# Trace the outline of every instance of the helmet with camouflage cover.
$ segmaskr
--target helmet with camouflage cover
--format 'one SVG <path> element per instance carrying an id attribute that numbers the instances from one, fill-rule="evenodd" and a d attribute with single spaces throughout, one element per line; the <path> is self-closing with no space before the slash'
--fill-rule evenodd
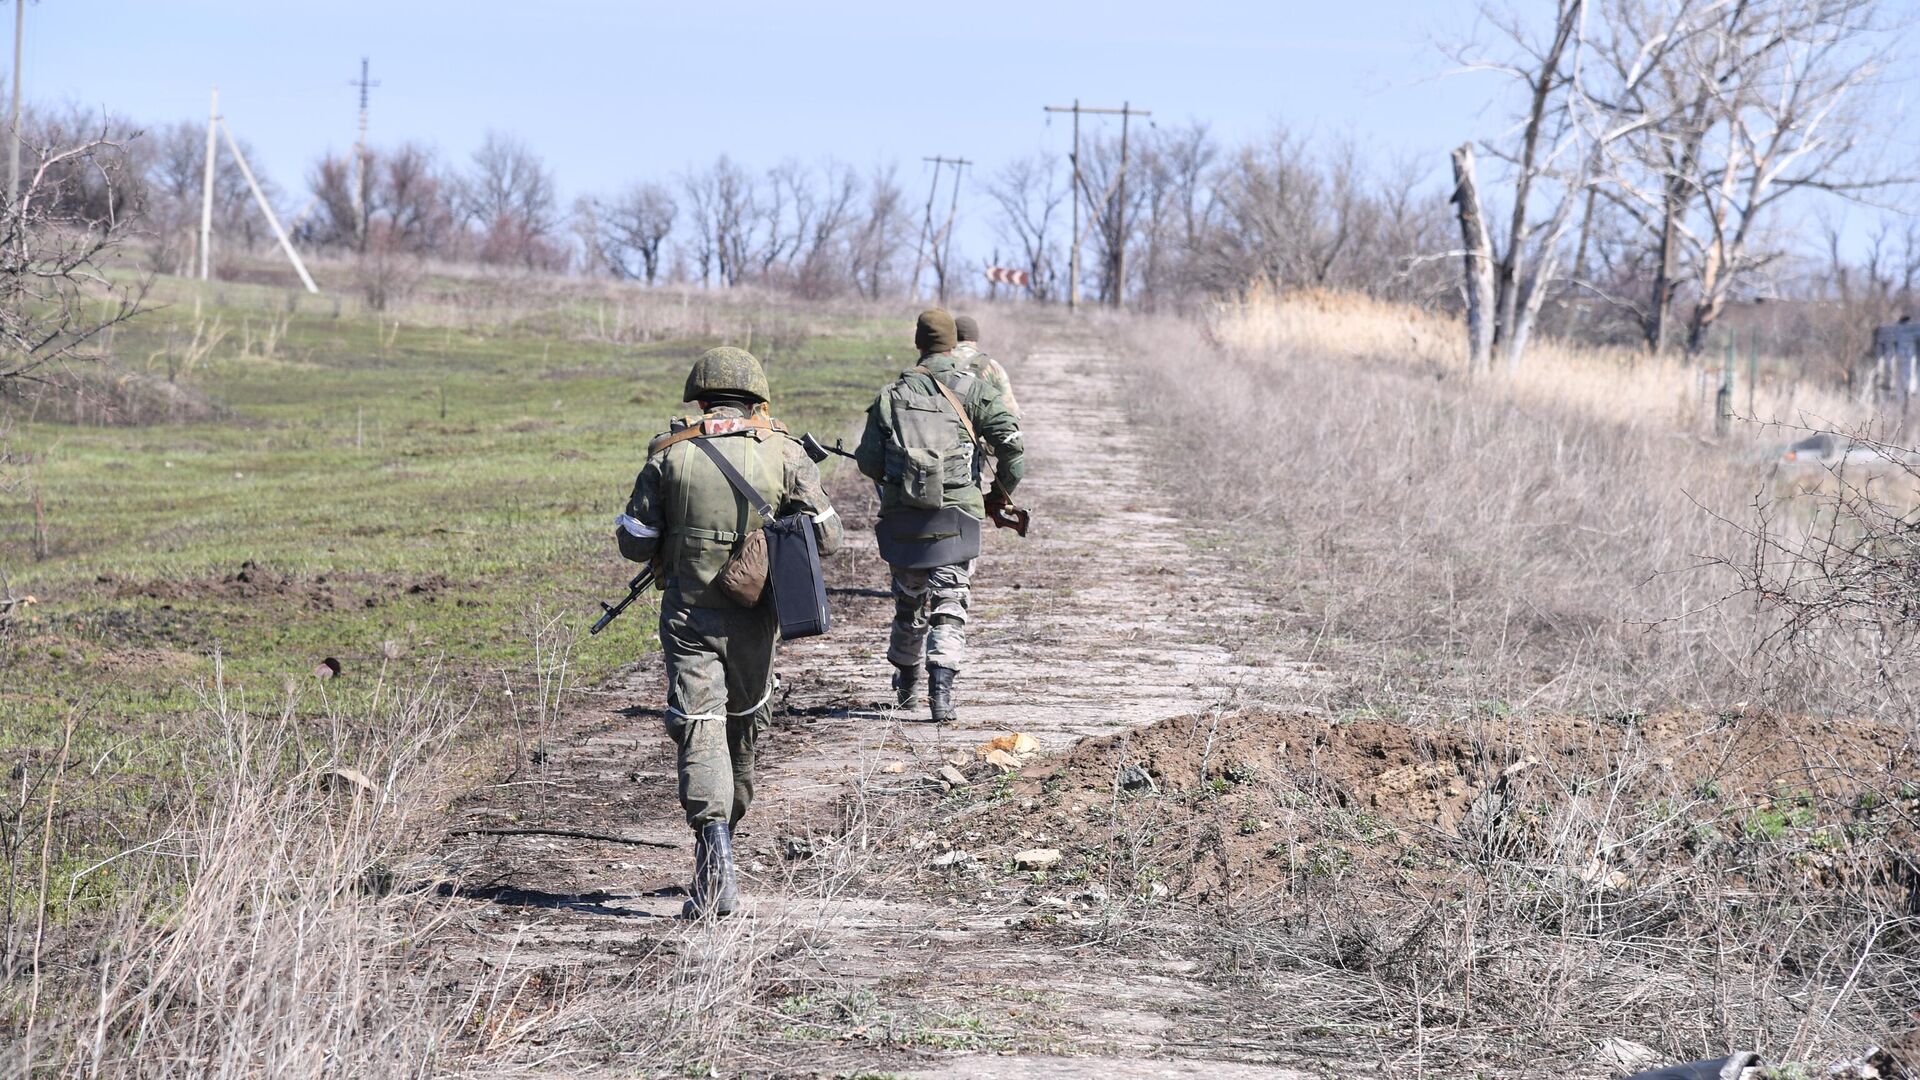
<path id="1" fill-rule="evenodd" d="M 770 389 L 761 364 L 751 353 L 736 347 L 724 346 L 711 349 L 701 355 L 690 370 L 686 383 L 684 401 L 698 401 L 716 394 L 743 395 L 765 403 L 770 397 Z"/>

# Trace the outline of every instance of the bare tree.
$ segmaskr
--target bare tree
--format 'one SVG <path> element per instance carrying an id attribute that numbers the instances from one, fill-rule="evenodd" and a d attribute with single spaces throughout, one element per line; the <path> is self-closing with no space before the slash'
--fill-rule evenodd
<path id="1" fill-rule="evenodd" d="M 586 234 L 596 257 L 615 277 L 626 280 L 642 280 L 650 286 L 656 283 L 661 267 L 661 253 L 678 214 L 678 205 L 663 184 L 646 181 L 633 184 L 617 198 L 605 201 L 591 199 L 583 200 L 582 208 L 587 218 Z"/>
<path id="2" fill-rule="evenodd" d="M 1881 80 L 1888 63 L 1879 0 L 1783 0 L 1722 4 L 1686 3 L 1676 0 L 1608 0 L 1598 49 L 1612 84 L 1632 88 L 1615 96 L 1607 87 L 1595 87 L 1615 116 L 1648 115 L 1657 120 L 1618 145 L 1610 193 L 1648 231 L 1656 254 L 1643 326 L 1648 347 L 1659 352 L 1672 340 L 1676 299 L 1689 286 L 1696 296 L 1684 344 L 1696 353 L 1739 280 L 1778 256 L 1754 247 L 1759 225 L 1779 201 L 1811 188 L 1852 198 L 1901 186 L 1906 178 L 1865 168 L 1867 126 L 1861 99 Z M 1653 78 L 1635 80 L 1632 74 L 1652 52 L 1660 59 Z"/>
<path id="3" fill-rule="evenodd" d="M 1505 247 L 1492 252 L 1492 298 L 1481 311 L 1491 313 L 1491 347 L 1502 349 L 1509 370 L 1518 366 L 1539 308 L 1557 277 L 1559 248 L 1576 190 L 1584 186 L 1586 175 L 1567 176 L 1568 161 L 1580 157 L 1579 131 L 1572 100 L 1588 0 L 1555 0 L 1554 13 L 1543 34 L 1520 14 L 1483 7 L 1483 18 L 1504 40 L 1494 55 L 1474 48 L 1455 55 L 1468 70 L 1495 72 L 1516 82 L 1525 97 L 1517 141 L 1511 146 L 1483 143 L 1483 151 L 1507 163 L 1511 172 L 1510 218 L 1505 235 L 1489 241 Z M 1474 231 L 1470 218 L 1485 222 L 1478 185 L 1472 184 L 1471 160 L 1456 156 L 1456 202 L 1464 235 Z M 1471 298 L 1480 284 L 1474 279 L 1477 252 L 1469 239 L 1467 292 Z M 1545 222 L 1537 218 L 1537 199 L 1550 206 Z M 1476 355 L 1480 341 L 1476 333 L 1472 342 Z"/>
<path id="4" fill-rule="evenodd" d="M 795 241 L 792 268 L 792 285 L 802 297 L 818 298 L 838 292 L 853 279 L 853 258 L 849 239 L 861 190 L 860 178 L 851 168 L 831 161 L 824 166 L 821 185 L 816 189 L 811 183 L 793 187 Z"/>
<path id="5" fill-rule="evenodd" d="M 454 211 L 450 196 L 455 185 L 447 179 L 432 149 L 410 141 L 380 156 L 372 173 L 376 180 L 372 198 L 397 245 L 418 255 L 445 251 L 453 239 Z"/>
<path id="6" fill-rule="evenodd" d="M 1276 130 L 1267 140 L 1239 149 L 1216 178 L 1218 216 L 1205 244 L 1207 281 L 1222 289 L 1257 280 L 1276 287 L 1323 287 L 1336 284 L 1343 259 L 1349 256 L 1360 233 L 1356 218 L 1368 210 L 1352 173 L 1356 167 L 1351 147 L 1340 148 L 1330 163 L 1317 162 L 1302 139 L 1284 130 Z"/>
<path id="7" fill-rule="evenodd" d="M 895 260 L 904 247 L 912 216 L 897 178 L 897 168 L 889 166 L 875 168 L 867 180 L 865 206 L 861 219 L 852 226 L 849 254 L 852 279 L 856 291 L 869 299 L 878 300 L 892 284 Z"/>
<path id="8" fill-rule="evenodd" d="M 1730 6 L 1715 0 L 1671 0 L 1665 4 L 1658 32 L 1648 34 L 1632 63 L 1617 68 L 1606 82 L 1593 80 L 1584 59 L 1596 49 L 1589 47 L 1590 0 L 1556 0 L 1551 20 L 1538 29 L 1523 15 L 1483 8 L 1485 19 L 1505 40 L 1496 51 L 1465 50 L 1458 54 L 1467 69 L 1497 73 L 1516 82 L 1524 100 L 1515 143 L 1482 142 L 1482 149 L 1507 165 L 1511 186 L 1507 232 L 1494 238 L 1493 342 L 1510 370 L 1518 367 L 1547 298 L 1567 277 L 1566 241 L 1578 216 L 1585 221 L 1595 186 L 1615 182 L 1616 149 L 1670 122 L 1670 110 L 1652 107 L 1649 87 L 1710 24 L 1705 14 Z M 1463 201 L 1470 188 L 1455 187 L 1464 231 L 1468 213 L 1484 216 L 1482 208 Z"/>
<path id="9" fill-rule="evenodd" d="M 1036 154 L 1009 162 L 986 187 L 999 212 L 995 220 L 996 235 L 1021 250 L 1024 269 L 1029 273 L 1028 296 L 1045 302 L 1054 299 L 1061 249 L 1059 210 L 1069 194 L 1065 183 L 1060 179 L 1056 154 Z"/>
<path id="10" fill-rule="evenodd" d="M 99 358 L 94 346 L 105 331 L 141 311 L 147 282 L 113 277 L 109 269 L 131 229 L 131 207 L 121 202 L 133 179 L 126 160 L 126 144 L 102 133 L 62 145 L 42 143 L 23 148 L 28 158 L 17 199 L 0 207 L 0 387 L 23 380 L 38 380 L 72 363 Z"/>
<path id="11" fill-rule="evenodd" d="M 1205 125 L 1194 123 L 1182 126 L 1148 130 L 1141 139 L 1140 166 L 1134 171 L 1141 187 L 1135 242 L 1141 246 L 1141 257 L 1135 261 L 1134 275 L 1141 302 L 1150 309 L 1167 302 L 1181 302 L 1203 282 L 1196 260 L 1203 238 L 1212 223 L 1217 200 L 1212 183 L 1218 149 Z"/>
<path id="12" fill-rule="evenodd" d="M 1881 78 L 1883 53 L 1867 43 L 1878 31 L 1878 0 L 1804 0 L 1800 3 L 1771 5 L 1763 18 L 1751 21 L 1717 20 L 1709 36 L 1716 54 L 1742 57 L 1734 78 L 1716 82 L 1711 102 L 1724 138 L 1709 141 L 1690 182 L 1698 186 L 1701 221 L 1679 233 L 1694 252 L 1696 300 L 1688 324 L 1687 350 L 1697 354 L 1741 278 L 1770 261 L 1773 254 L 1755 247 L 1766 219 L 1780 201 L 1811 189 L 1851 197 L 1907 184 L 1905 177 L 1864 173 L 1858 164 L 1864 146 L 1863 91 Z"/>
<path id="13" fill-rule="evenodd" d="M 472 157 L 472 168 L 461 187 L 459 205 L 464 217 L 478 231 L 481 261 L 495 263 L 519 263 L 527 267 L 552 266 L 564 261 L 563 255 L 551 241 L 559 221 L 555 180 L 541 159 L 516 137 L 491 130 Z"/>
<path id="14" fill-rule="evenodd" d="M 166 125 L 130 144 L 128 150 L 141 152 L 129 160 L 140 160 L 145 197 L 142 227 L 155 267 L 164 271 L 177 272 L 187 270 L 197 249 L 205 164 L 206 124 L 204 119 Z M 262 239 L 248 186 L 233 156 L 224 152 L 218 155 L 214 179 L 214 229 L 219 239 L 215 251 L 229 244 L 247 251 Z M 269 177 L 255 173 L 271 198 L 275 188 Z M 241 138 L 242 149 L 252 161 L 259 159 L 250 145 Z M 41 137 L 47 145 L 59 145 L 53 139 Z"/>

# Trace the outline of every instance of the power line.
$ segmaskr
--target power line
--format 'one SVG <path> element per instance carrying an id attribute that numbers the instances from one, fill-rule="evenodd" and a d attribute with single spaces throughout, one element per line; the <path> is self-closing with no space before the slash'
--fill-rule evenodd
<path id="1" fill-rule="evenodd" d="M 1120 168 L 1108 192 L 1096 201 L 1088 191 L 1090 216 L 1095 212 L 1114 215 L 1109 234 L 1116 239 L 1109 254 L 1108 271 L 1110 302 L 1117 307 L 1122 303 L 1125 281 L 1125 179 L 1128 163 L 1128 126 L 1132 116 L 1152 116 L 1149 110 L 1135 110 L 1126 102 L 1120 108 L 1082 106 L 1077 98 L 1071 106 L 1043 106 L 1046 113 L 1071 113 L 1073 117 L 1073 149 L 1071 153 L 1073 206 L 1072 237 L 1070 255 L 1069 310 L 1078 308 L 1080 257 L 1082 231 L 1080 227 L 1080 200 L 1084 182 L 1081 167 L 1080 138 L 1080 115 L 1119 115 L 1122 119 Z M 1118 199 L 1107 199 L 1117 189 Z"/>

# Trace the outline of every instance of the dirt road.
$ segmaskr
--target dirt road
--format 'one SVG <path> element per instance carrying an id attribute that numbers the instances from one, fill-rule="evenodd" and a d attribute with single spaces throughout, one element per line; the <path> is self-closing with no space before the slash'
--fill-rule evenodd
<path id="1" fill-rule="evenodd" d="M 1206 555 L 1186 544 L 1178 512 L 1150 487 L 1146 441 L 1129 430 L 1115 360 L 1055 342 L 1014 370 L 1026 416 L 1033 536 L 994 533 L 975 575 L 970 662 L 959 684 L 960 723 L 941 728 L 890 714 L 884 649 L 891 604 L 870 534 L 850 506 L 852 553 L 836 559 L 836 627 L 831 635 L 793 644 L 780 657 L 785 697 L 763 747 L 759 799 L 739 838 L 751 915 L 721 933 L 675 920 L 691 853 L 674 798 L 671 749 L 661 730 L 662 674 L 655 654 L 613 685 L 578 696 L 544 734 L 540 760 L 458 809 L 467 826 L 562 826 L 680 845 L 674 850 L 537 836 L 459 836 L 446 856 L 461 878 L 471 952 L 455 959 L 468 979 L 534 987 L 558 1001 L 598 980 L 644 996 L 652 983 L 689 982 L 688 996 L 711 992 L 717 964 L 750 968 L 728 1003 L 731 1037 L 719 1072 L 833 1075 L 869 1071 L 952 1076 L 1304 1075 L 1268 1066 L 1228 1065 L 1209 1035 L 1233 1026 L 1191 962 L 1160 957 L 1150 939 L 1096 953 L 1053 944 L 1021 928 L 1103 898 L 1036 900 L 1032 890 L 952 885 L 969 864 L 1009 862 L 994 840 L 952 856 L 917 827 L 944 795 L 935 776 L 949 757 L 1003 733 L 1030 733 L 1050 754 L 1081 740 L 1228 703 L 1296 700 L 1313 681 L 1310 671 L 1234 652 L 1248 618 Z M 634 1015 L 594 1017 L 595 1038 L 581 1041 L 579 1010 L 555 1012 L 557 1060 L 569 1072 L 648 1041 L 617 1029 L 660 1021 Z M 653 631 L 647 613 L 635 612 L 609 646 Z M 991 768 L 974 765 L 970 789 L 992 785 Z M 1019 842 L 1047 846 L 1037 832 Z"/>

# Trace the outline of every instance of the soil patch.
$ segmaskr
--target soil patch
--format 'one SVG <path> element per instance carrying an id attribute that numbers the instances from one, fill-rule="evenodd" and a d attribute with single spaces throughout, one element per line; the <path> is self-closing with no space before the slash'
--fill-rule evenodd
<path id="1" fill-rule="evenodd" d="M 178 602 L 247 602 L 269 599 L 283 602 L 290 601 L 308 610 L 322 611 L 358 607 L 375 607 L 402 596 L 421 597 L 431 602 L 453 585 L 442 573 L 417 576 L 353 574 L 326 574 L 303 576 L 281 573 L 249 560 L 229 574 L 183 581 L 161 580 L 126 583 L 104 574 L 99 583 L 112 587 L 115 598 L 139 598 Z"/>

